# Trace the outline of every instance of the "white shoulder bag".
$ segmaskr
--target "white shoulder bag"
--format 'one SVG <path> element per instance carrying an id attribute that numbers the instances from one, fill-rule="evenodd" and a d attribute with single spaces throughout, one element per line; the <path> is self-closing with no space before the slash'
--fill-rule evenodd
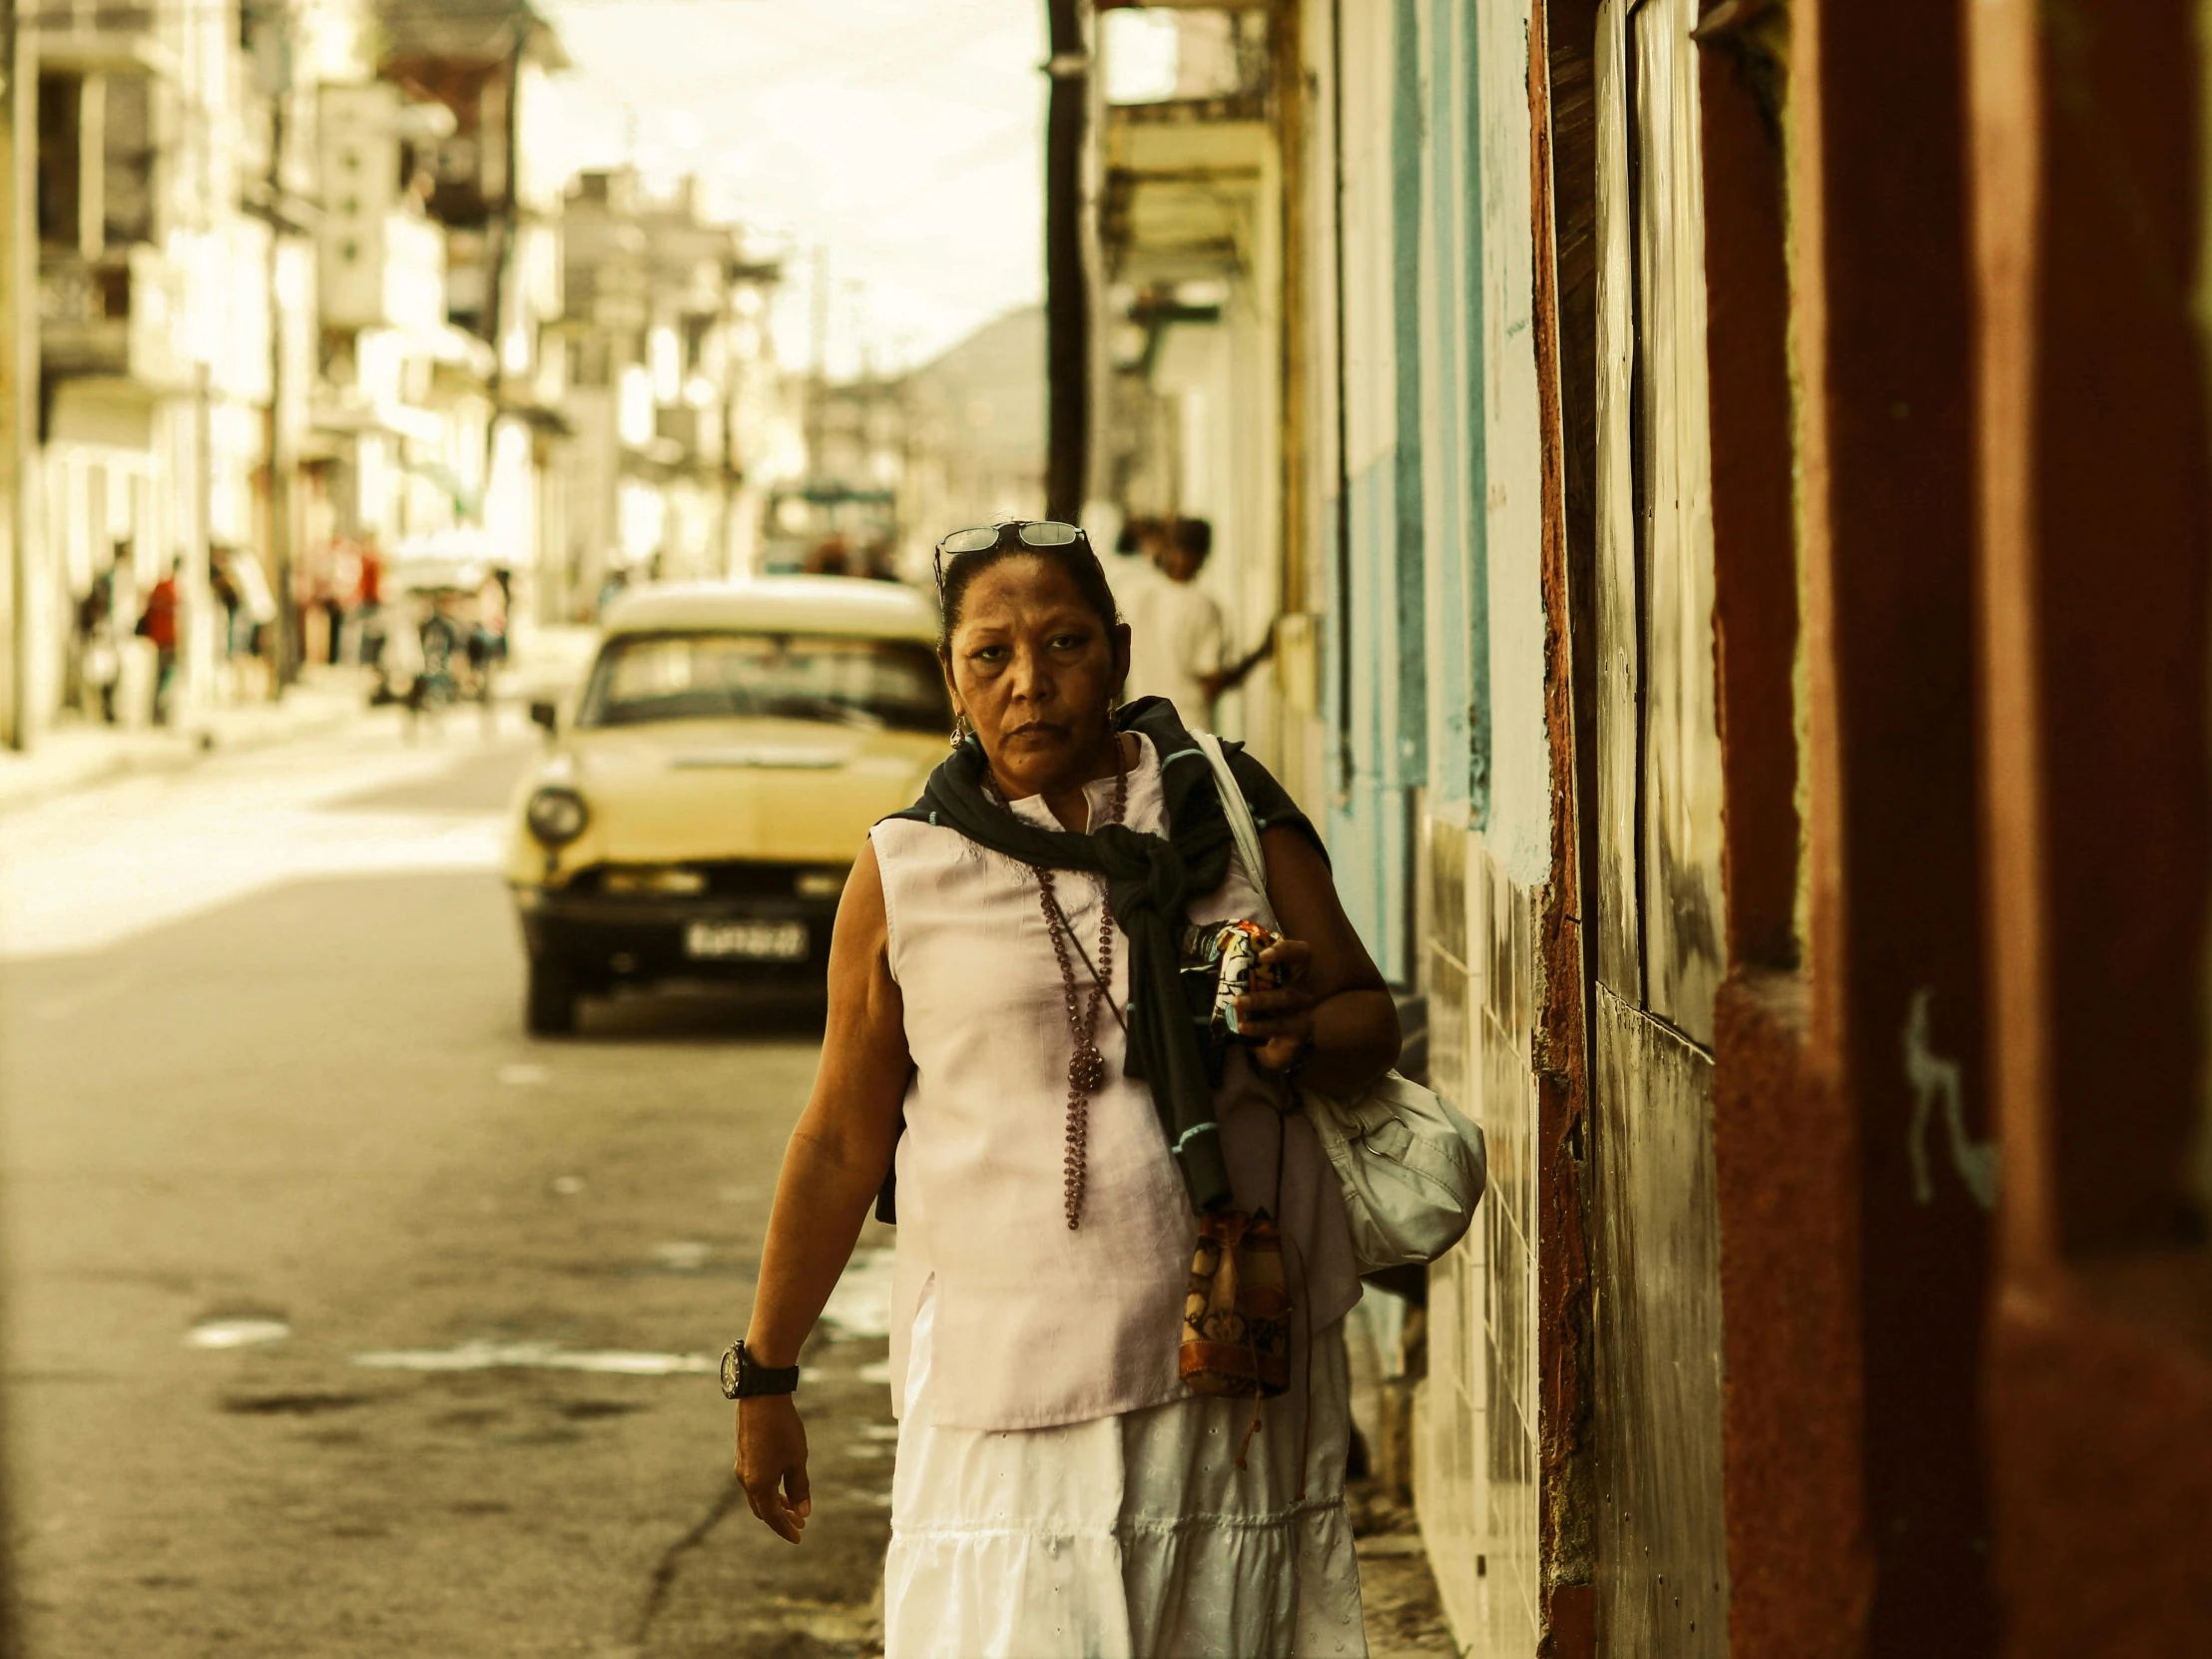
<path id="1" fill-rule="evenodd" d="M 1390 1070 L 1358 1096 L 1340 1099 L 1302 1084 L 1296 1087 L 1344 1192 L 1357 1266 L 1362 1273 L 1436 1260 L 1466 1233 L 1487 1181 L 1483 1131 L 1431 1091 Z M 1194 735 L 1213 767 L 1239 858 L 1256 889 L 1267 898 L 1267 863 L 1250 808 L 1216 735 Z"/>

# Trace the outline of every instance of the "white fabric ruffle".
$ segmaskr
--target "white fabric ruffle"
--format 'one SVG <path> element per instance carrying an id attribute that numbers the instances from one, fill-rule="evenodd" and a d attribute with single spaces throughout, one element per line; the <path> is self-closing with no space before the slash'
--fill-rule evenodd
<path id="1" fill-rule="evenodd" d="M 935 1425 L 928 1406 L 933 1300 L 925 1292 L 912 1331 L 892 1492 L 892 1534 L 885 1565 L 885 1659 L 1366 1659 L 1355 1542 L 1341 1493 L 1350 1422 L 1347 1362 L 1341 1322 L 1314 1335 L 1304 1498 L 1297 1479 L 1306 1379 L 1295 1374 L 1292 1393 L 1267 1402 L 1241 1471 L 1235 1463 L 1254 1412 L 1250 1401 L 1197 1397 L 1058 1427 L 987 1431 Z"/>

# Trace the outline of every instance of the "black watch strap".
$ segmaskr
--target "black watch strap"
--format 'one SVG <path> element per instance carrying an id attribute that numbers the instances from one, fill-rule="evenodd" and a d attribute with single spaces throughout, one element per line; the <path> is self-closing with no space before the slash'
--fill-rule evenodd
<path id="1" fill-rule="evenodd" d="M 723 1357 L 721 1371 L 722 1389 L 726 1396 L 733 1399 L 773 1394 L 786 1394 L 796 1391 L 802 1370 L 798 1365 L 782 1368 L 763 1367 L 749 1355 L 742 1339 L 732 1344 Z"/>

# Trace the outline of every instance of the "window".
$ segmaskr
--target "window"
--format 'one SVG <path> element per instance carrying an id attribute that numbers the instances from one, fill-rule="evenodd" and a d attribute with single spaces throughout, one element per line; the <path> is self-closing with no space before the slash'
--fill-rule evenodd
<path id="1" fill-rule="evenodd" d="M 69 75 L 41 75 L 38 94 L 37 225 L 40 244 L 46 247 L 81 250 L 83 238 L 82 213 L 82 117 L 83 79 Z"/>
<path id="2" fill-rule="evenodd" d="M 103 117 L 103 180 L 102 201 L 105 241 L 110 247 L 156 241 L 156 143 L 153 81 L 145 75 L 117 74 L 104 77 Z"/>
<path id="3" fill-rule="evenodd" d="M 578 723 L 585 728 L 691 719 L 774 718 L 934 733 L 949 727 L 950 713 L 936 656 L 920 642 L 793 634 L 715 632 L 624 637 L 608 643 L 595 666 Z"/>

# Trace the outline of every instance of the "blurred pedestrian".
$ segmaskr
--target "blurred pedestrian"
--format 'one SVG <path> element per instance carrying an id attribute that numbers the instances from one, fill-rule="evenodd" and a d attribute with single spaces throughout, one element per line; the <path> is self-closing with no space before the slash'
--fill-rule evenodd
<path id="1" fill-rule="evenodd" d="M 893 582 L 898 580 L 893 546 L 889 537 L 879 535 L 868 540 L 861 549 L 858 574 L 869 580 Z"/>
<path id="2" fill-rule="evenodd" d="M 852 574 L 853 555 L 849 541 L 840 533 L 833 533 L 822 539 L 808 555 L 803 566 L 802 574 L 844 577 Z"/>
<path id="3" fill-rule="evenodd" d="M 609 567 L 604 577 L 596 599 L 596 616 L 603 620 L 608 609 L 628 588 L 631 576 L 627 567 L 618 564 Z"/>
<path id="4" fill-rule="evenodd" d="M 405 733 L 411 738 L 415 733 L 420 712 L 418 701 L 424 666 L 420 616 L 415 613 L 412 596 L 403 594 L 382 608 L 383 632 L 371 705 L 398 703 L 406 710 Z"/>
<path id="5" fill-rule="evenodd" d="M 123 667 L 116 609 L 129 543 L 117 543 L 109 569 L 96 576 L 78 608 L 79 638 L 79 677 L 102 722 L 112 725 L 118 720 L 117 695 Z"/>
<path id="6" fill-rule="evenodd" d="M 179 594 L 176 562 L 173 558 L 151 590 L 135 629 L 138 636 L 146 639 L 156 651 L 156 671 L 152 717 L 157 725 L 171 725 L 173 718 L 174 689 L 179 656 Z"/>
<path id="7" fill-rule="evenodd" d="M 209 585 L 211 597 L 223 613 L 219 641 L 222 655 L 227 659 L 236 655 L 243 649 L 241 639 L 250 634 L 251 625 L 245 618 L 244 603 L 240 590 L 231 573 L 231 556 L 227 549 L 213 548 L 210 555 Z"/>
<path id="8" fill-rule="evenodd" d="M 487 577 L 475 597 L 474 613 L 463 625 L 469 682 L 479 708 L 484 734 L 488 737 L 496 733 L 495 689 L 497 670 L 506 657 L 504 582 Z"/>
<path id="9" fill-rule="evenodd" d="M 359 603 L 360 557 L 358 546 L 349 538 L 339 538 L 331 543 L 323 577 L 322 600 L 325 622 L 325 661 L 332 666 L 341 665 L 353 643 L 354 621 Z"/>
<path id="10" fill-rule="evenodd" d="M 420 624 L 421 666 L 412 692 L 412 705 L 416 710 L 444 708 L 454 701 L 456 682 L 456 661 L 466 662 L 466 634 L 456 614 L 456 595 L 441 591 L 430 598 L 427 611 Z"/>
<path id="11" fill-rule="evenodd" d="M 1213 547 L 1212 525 L 1205 519 L 1179 518 L 1161 527 L 1151 540 L 1160 579 L 1143 585 L 1129 600 L 1128 615 L 1132 630 L 1131 695 L 1168 697 L 1192 730 L 1213 730 L 1215 701 L 1227 683 L 1226 632 L 1221 606 L 1197 583 Z"/>
<path id="12" fill-rule="evenodd" d="M 1158 562 L 1164 547 L 1165 523 L 1155 516 L 1132 515 L 1125 520 L 1117 536 L 1112 555 L 1102 561 L 1118 605 L 1125 617 L 1133 615 L 1139 594 L 1159 579 Z"/>
<path id="13" fill-rule="evenodd" d="M 953 749 L 914 810 L 878 825 L 854 863 L 834 927 L 824 1065 L 785 1155 L 747 1340 L 726 1358 L 726 1387 L 738 1393 L 738 1469 L 756 1516 L 797 1542 L 812 1512 L 796 1364 L 895 1153 L 898 1230 L 891 1352 L 898 1433 L 883 1600 L 886 1658 L 1026 1659 L 1040 1654 L 1364 1655 L 1356 1555 L 1342 1494 L 1350 1424 L 1343 1319 L 1360 1297 L 1342 1192 L 1309 1121 L 1290 1110 L 1289 1073 L 1336 1092 L 1361 1089 L 1395 1058 L 1399 1033 L 1389 992 L 1344 913 L 1313 828 L 1271 776 L 1241 753 L 1231 762 L 1265 829 L 1266 873 L 1232 857 L 1214 776 L 1170 703 L 1147 699 L 1116 709 L 1131 649 L 1097 558 L 1072 526 L 1017 522 L 955 533 L 940 549 L 941 659 L 958 716 Z M 1234 1354 L 1271 1401 L 1209 1371 L 1217 1344 L 1200 1340 L 1197 1367 L 1177 1351 L 1201 1223 L 1231 1251 L 1265 1209 L 1289 1242 L 1295 1315 L 1276 1300 Z M 1181 1012 L 1180 943 L 1188 925 L 1270 914 L 1283 932 L 1259 954 L 1279 986 L 1237 997 L 1243 1047 L 1217 1043 Z"/>
<path id="14" fill-rule="evenodd" d="M 387 630 L 384 612 L 384 593 L 385 567 L 383 558 L 373 539 L 360 543 L 358 575 L 355 593 L 357 613 L 357 643 L 354 656 L 364 667 L 379 668 Z"/>

